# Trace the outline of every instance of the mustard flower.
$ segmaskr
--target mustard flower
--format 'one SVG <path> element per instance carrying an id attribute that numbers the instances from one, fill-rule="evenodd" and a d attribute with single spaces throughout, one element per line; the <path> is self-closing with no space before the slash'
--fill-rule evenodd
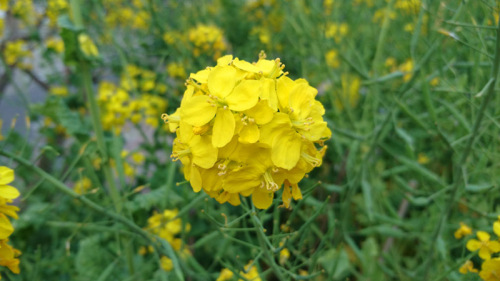
<path id="1" fill-rule="evenodd" d="M 472 239 L 467 242 L 466 246 L 469 251 L 475 251 L 479 250 L 479 255 L 483 260 L 487 260 L 491 259 L 491 254 L 495 253 L 500 252 L 500 243 L 497 241 L 490 241 L 490 235 L 483 231 L 477 231 L 476 234 L 479 240 Z"/>
<path id="2" fill-rule="evenodd" d="M 462 274 L 466 274 L 470 272 L 473 273 L 477 273 L 478 271 L 474 266 L 472 262 L 469 260 L 468 260 L 459 268 L 459 272 Z"/>
<path id="3" fill-rule="evenodd" d="M 13 273 L 18 274 L 19 272 L 19 260 L 17 258 L 21 253 L 8 244 L 8 237 L 12 234 L 14 230 L 7 216 L 17 219 L 17 215 L 18 207 L 10 205 L 7 205 L 20 195 L 17 189 L 9 185 L 14 179 L 14 171 L 8 167 L 0 166 L 0 266 L 8 267 Z"/>
<path id="4" fill-rule="evenodd" d="M 465 236 L 472 234 L 472 229 L 464 223 L 462 222 L 460 222 L 460 228 L 455 231 L 454 235 L 456 239 L 460 239 Z"/>
<path id="5" fill-rule="evenodd" d="M 83 34 L 83 33 L 78 35 L 78 41 L 80 46 L 80 50 L 88 57 L 95 57 L 99 56 L 99 53 L 97 48 L 91 38 L 86 34 Z"/>
<path id="6" fill-rule="evenodd" d="M 173 115 L 163 114 L 162 119 L 169 124 L 169 130 L 176 133 L 177 137 L 174 141 L 172 159 L 181 161 L 184 167 L 184 176 L 190 182 L 194 192 L 204 191 L 221 203 L 228 202 L 234 205 L 240 205 L 240 196 L 252 196 L 253 204 L 260 209 L 267 209 L 272 203 L 275 193 L 284 185 L 282 196 L 284 206 L 290 207 L 290 198 L 301 199 L 301 193 L 298 184 L 303 177 L 315 167 L 320 166 L 326 147 L 316 148 L 332 135 L 322 117 L 325 111 L 321 103 L 314 99 L 318 91 L 302 79 L 294 80 L 287 77 L 279 60 L 267 60 L 263 54 L 257 62 L 253 64 L 228 55 L 219 59 L 217 65 L 191 74 L 180 107 Z"/>
<path id="7" fill-rule="evenodd" d="M 485 281 L 500 281 L 500 258 L 492 258 L 494 259 L 486 260 L 482 265 L 480 273 L 479 271 L 479 276 Z"/>

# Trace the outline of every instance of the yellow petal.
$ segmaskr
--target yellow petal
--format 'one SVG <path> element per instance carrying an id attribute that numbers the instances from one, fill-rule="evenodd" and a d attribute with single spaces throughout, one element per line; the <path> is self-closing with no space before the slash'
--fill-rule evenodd
<path id="1" fill-rule="evenodd" d="M 237 193 L 232 193 L 234 194 L 230 194 L 230 196 L 228 200 L 229 203 L 234 206 L 237 206 L 241 204 L 240 197 L 241 196 Z"/>
<path id="2" fill-rule="evenodd" d="M 0 215 L 0 240 L 6 239 L 12 234 L 14 230 L 9 220 L 5 215 L 1 214 Z"/>
<path id="3" fill-rule="evenodd" d="M 488 245 L 489 248 L 492 253 L 495 253 L 500 252 L 500 243 L 497 241 L 491 241 Z"/>
<path id="4" fill-rule="evenodd" d="M 471 239 L 467 242 L 466 247 L 467 249 L 472 252 L 478 250 L 480 247 L 481 249 L 481 242 L 475 239 Z"/>
<path id="5" fill-rule="evenodd" d="M 306 83 L 298 83 L 292 90 L 289 97 L 289 107 L 292 115 L 291 119 L 298 120 L 302 120 L 308 117 L 312 110 L 314 98 L 317 92 L 317 90 Z"/>
<path id="6" fill-rule="evenodd" d="M 493 227 L 494 232 L 499 238 L 500 236 L 500 223 L 499 221 L 495 221 L 497 222 L 494 222 Z"/>
<path id="7" fill-rule="evenodd" d="M 264 78 L 260 81 L 262 81 L 262 90 L 260 96 L 261 100 L 265 100 L 268 104 L 269 107 L 275 112 L 277 111 L 278 105 L 278 98 L 276 90 L 276 80 L 268 78 Z"/>
<path id="8" fill-rule="evenodd" d="M 239 132 L 239 136 L 238 141 L 242 143 L 254 143 L 258 141 L 260 136 L 260 132 L 258 126 L 254 123 L 252 123 L 242 127 L 241 131 Z"/>
<path id="9" fill-rule="evenodd" d="M 237 85 L 234 89 L 231 94 L 226 97 L 226 101 L 230 109 L 236 111 L 243 111 L 249 109 L 253 107 L 257 104 L 259 96 L 259 92 L 261 91 L 261 83 L 256 80 L 244 80 Z"/>
<path id="10" fill-rule="evenodd" d="M 491 259 L 491 254 L 488 248 L 486 247 L 481 247 L 479 250 L 479 254 L 478 252 L 479 257 L 483 259 L 483 260 L 487 260 Z"/>
<path id="11" fill-rule="evenodd" d="M 211 138 L 207 136 L 203 136 L 195 135 L 192 139 L 189 145 L 193 156 L 193 163 L 197 165 L 202 168 L 207 169 L 211 168 L 217 160 L 217 156 L 218 152 L 217 148 L 213 147 L 212 144 Z"/>
<path id="12" fill-rule="evenodd" d="M 227 174 L 223 181 L 223 188 L 228 192 L 232 193 L 236 193 L 260 186 L 261 184 L 260 175 L 261 177 L 260 171 L 254 167 L 247 166 L 235 171 L 231 172 Z"/>
<path id="13" fill-rule="evenodd" d="M 14 187 L 7 185 L 0 185 L 0 197 L 2 197 L 6 199 L 14 199 L 18 197 L 19 197 L 20 194 L 18 190 Z"/>
<path id="14" fill-rule="evenodd" d="M 283 204 L 286 208 L 289 208 L 290 206 L 292 195 L 290 191 L 290 187 L 286 182 L 283 188 L 282 198 Z"/>
<path id="15" fill-rule="evenodd" d="M 202 84 L 206 84 L 208 81 L 208 77 L 212 69 L 208 68 L 200 71 L 199 71 L 195 74 L 191 73 L 190 75 L 190 79 L 191 78 Z"/>
<path id="16" fill-rule="evenodd" d="M 258 125 L 263 125 L 269 123 L 273 118 L 273 111 L 268 105 L 266 101 L 261 100 L 253 107 L 246 111 L 245 112 L 246 115 L 254 119 L 255 121 Z"/>
<path id="17" fill-rule="evenodd" d="M 263 189 L 258 187 L 259 188 L 255 188 L 254 192 L 252 194 L 252 201 L 255 207 L 259 209 L 266 209 L 270 207 L 272 205 L 274 194 L 273 192 L 268 192 Z"/>
<path id="18" fill-rule="evenodd" d="M 0 185 L 6 185 L 10 183 L 14 180 L 14 172 L 13 170 L 9 168 L 4 166 L 0 166 Z"/>
<path id="19" fill-rule="evenodd" d="M 224 98 L 230 94 L 234 87 L 237 81 L 237 73 L 235 69 L 231 66 L 216 66 L 210 73 L 208 77 L 208 88 L 211 94 L 216 96 L 220 98 Z"/>
<path id="20" fill-rule="evenodd" d="M 301 139 L 295 132 L 291 130 L 287 130 L 287 131 L 275 137 L 272 147 L 272 162 L 278 167 L 289 170 L 293 168 L 297 163 L 300 158 L 301 144 Z"/>
<path id="21" fill-rule="evenodd" d="M 216 115 L 213 128 L 212 143 L 214 147 L 222 147 L 229 143 L 234 135 L 235 127 L 235 120 L 232 112 L 228 109 L 219 108 Z"/>
<path id="22" fill-rule="evenodd" d="M 197 167 L 196 166 L 192 166 L 191 168 L 190 183 L 192 187 L 194 192 L 196 192 L 196 193 L 200 191 L 202 187 L 202 180 L 201 175 Z"/>
<path id="23" fill-rule="evenodd" d="M 248 62 L 243 60 L 239 60 L 238 58 L 235 58 L 233 62 L 233 65 L 238 68 L 245 71 L 250 72 L 257 73 L 259 72 L 259 68 L 258 68 L 254 65 Z"/>
<path id="24" fill-rule="evenodd" d="M 299 189 L 298 184 L 293 184 L 292 187 L 292 195 L 294 200 L 299 200 L 303 198 L 302 195 L 300 188 Z"/>
<path id="25" fill-rule="evenodd" d="M 187 123 L 193 126 L 202 126 L 208 123 L 214 116 L 216 114 L 217 108 L 216 106 L 212 104 L 210 97 L 203 95 L 198 95 L 200 96 L 195 96 L 185 101 L 181 108 L 180 116 L 182 121 Z"/>
<path id="26" fill-rule="evenodd" d="M 217 60 L 217 65 L 220 66 L 226 66 L 230 64 L 233 59 L 233 56 L 231 55 L 227 55 L 222 57 L 218 59 Z"/>
<path id="27" fill-rule="evenodd" d="M 286 76 L 281 76 L 277 81 L 276 87 L 277 91 L 277 95 L 279 104 L 281 110 L 288 108 L 288 102 L 291 90 L 295 85 L 294 81 Z"/>
<path id="28" fill-rule="evenodd" d="M 481 231 L 477 231 L 477 233 L 476 234 L 480 241 L 484 241 L 482 242 L 489 241 L 490 239 L 490 234 L 486 233 L 488 232 Z"/>

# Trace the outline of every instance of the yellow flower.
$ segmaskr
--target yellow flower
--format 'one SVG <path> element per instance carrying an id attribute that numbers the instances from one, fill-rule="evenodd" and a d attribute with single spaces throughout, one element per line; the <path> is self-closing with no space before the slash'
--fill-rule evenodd
<path id="1" fill-rule="evenodd" d="M 456 239 L 460 239 L 465 236 L 468 235 L 472 234 L 472 229 L 464 223 L 462 222 L 460 222 L 460 228 L 455 231 L 454 235 Z"/>
<path id="2" fill-rule="evenodd" d="M 7 11 L 9 7 L 9 0 L 0 0 L 0 10 L 5 11 Z"/>
<path id="3" fill-rule="evenodd" d="M 226 268 L 225 268 L 221 270 L 220 274 L 216 280 L 217 281 L 227 281 L 231 280 L 234 275 L 234 273 L 230 270 Z"/>
<path id="4" fill-rule="evenodd" d="M 80 46 L 80 50 L 88 57 L 97 57 L 99 54 L 98 50 L 91 38 L 86 34 L 82 34 L 84 33 L 78 35 L 78 41 Z"/>
<path id="5" fill-rule="evenodd" d="M 29 50 L 27 50 L 27 46 L 25 41 L 21 40 L 16 40 L 18 41 L 11 41 L 6 43 L 4 51 L 4 56 L 7 64 L 9 65 L 20 64 L 24 58 L 31 57 L 31 54 Z"/>
<path id="6" fill-rule="evenodd" d="M 481 272 L 480 270 L 479 276 L 485 281 L 500 281 L 500 258 L 493 258 L 495 259 L 486 260 L 482 265 Z"/>
<path id="7" fill-rule="evenodd" d="M 252 202 L 258 209 L 267 209 L 272 203 L 275 194 L 285 182 L 285 188 L 282 194 L 285 207 L 289 207 L 289 186 L 294 187 L 293 198 L 301 198 L 298 183 L 313 168 L 321 165 L 324 148 L 319 150 L 316 145 L 322 146 L 323 141 L 330 137 L 331 133 L 322 117 L 325 111 L 321 103 L 314 99 L 318 91 L 309 85 L 304 79 L 292 80 L 282 71 L 284 67 L 279 60 L 266 60 L 265 55 L 261 54 L 259 61 L 253 64 L 230 56 L 225 56 L 219 59 L 216 66 L 191 74 L 179 109 L 173 115 L 163 114 L 162 119 L 169 124 L 169 130 L 176 133 L 177 137 L 174 141 L 172 158 L 183 163 L 185 177 L 191 184 L 194 191 L 198 192 L 202 189 L 220 203 L 228 202 L 234 205 L 240 205 L 240 195 L 247 197 L 252 195 Z"/>
<path id="8" fill-rule="evenodd" d="M 403 64 L 399 66 L 399 70 L 403 72 L 404 73 L 403 80 L 406 82 L 408 82 L 411 78 L 413 74 L 413 72 L 414 64 L 412 59 L 407 59 Z"/>
<path id="9" fill-rule="evenodd" d="M 51 88 L 50 86 L 49 92 L 54 95 L 57 96 L 65 97 L 68 96 L 68 91 L 67 87 L 63 86 L 52 86 Z"/>
<path id="10" fill-rule="evenodd" d="M 86 177 L 84 177 L 75 183 L 74 187 L 74 191 L 79 194 L 84 194 L 92 187 L 92 183 L 90 179 Z"/>
<path id="11" fill-rule="evenodd" d="M 341 84 L 342 88 L 340 92 L 341 93 L 335 92 L 335 102 L 334 104 L 337 110 L 342 111 L 347 106 L 353 109 L 357 105 L 360 97 L 359 90 L 361 85 L 361 81 L 359 77 L 351 75 L 345 74 L 341 74 Z"/>
<path id="12" fill-rule="evenodd" d="M 69 5 L 67 1 L 65 0 L 48 0 L 47 3 L 47 8 L 46 12 L 48 19 L 49 17 L 49 23 L 51 27 L 56 26 L 57 22 L 57 18 L 68 9 Z"/>
<path id="13" fill-rule="evenodd" d="M 214 53 L 214 59 L 219 58 L 221 52 L 227 50 L 227 45 L 224 39 L 223 35 L 223 31 L 214 25 L 210 25 L 198 24 L 197 26 L 188 30 L 188 37 L 189 41 L 194 45 L 193 53 L 196 57 L 202 53 Z M 165 41 L 169 41 L 169 36 L 164 37 Z"/>
<path id="14" fill-rule="evenodd" d="M 338 57 L 338 53 L 337 50 L 331 49 L 333 50 L 329 50 L 326 54 L 325 57 L 327 65 L 331 67 L 332 68 L 338 68 L 340 64 L 340 61 Z"/>
<path id="15" fill-rule="evenodd" d="M 422 153 L 419 153 L 418 156 L 417 162 L 420 164 L 424 165 L 425 164 L 429 163 L 430 159 L 429 158 L 426 154 Z"/>
<path id="16" fill-rule="evenodd" d="M 184 79 L 187 77 L 186 72 L 182 63 L 178 63 L 175 62 L 168 64 L 167 69 L 168 74 L 173 77 L 175 78 L 179 78 Z"/>
<path id="17" fill-rule="evenodd" d="M 172 246 L 174 250 L 179 251 L 182 247 L 182 241 L 178 238 L 174 237 L 178 234 L 181 233 L 183 225 L 181 219 L 177 218 L 178 210 L 164 210 L 163 213 L 159 213 L 155 212 L 148 220 L 148 224 L 146 228 L 148 231 L 164 239 L 169 242 Z M 189 232 L 191 226 L 186 223 L 184 231 Z"/>
<path id="18" fill-rule="evenodd" d="M 490 235 L 487 233 L 483 231 L 477 231 L 477 236 L 480 240 L 473 239 L 469 240 L 466 245 L 467 249 L 470 251 L 475 251 L 479 250 L 479 255 L 482 259 L 487 260 L 491 259 L 491 254 L 495 253 L 500 252 L 500 243 L 497 241 L 490 241 Z"/>
<path id="19" fill-rule="evenodd" d="M 473 273 L 477 273 L 478 271 L 475 267 L 474 269 L 474 264 L 469 260 L 468 260 L 459 268 L 459 272 L 462 274 L 467 274 L 469 272 Z"/>
<path id="20" fill-rule="evenodd" d="M 14 172 L 13 170 L 9 168 L 4 166 L 0 166 L 0 198 L 3 199 L 12 200 L 16 198 L 20 195 L 19 191 L 14 187 L 13 187 L 7 184 L 11 183 L 14 179 Z"/>
<path id="21" fill-rule="evenodd" d="M 283 248 L 280 252 L 279 264 L 283 265 L 287 262 L 290 256 L 290 252 L 287 248 Z M 284 245 L 284 243 L 282 242 L 280 242 L 280 247 Z"/>
<path id="22" fill-rule="evenodd" d="M 58 53 L 60 53 L 64 52 L 64 43 L 61 38 L 55 37 L 49 37 L 45 42 L 47 49 L 51 49 Z"/>
<path id="23" fill-rule="evenodd" d="M 20 273 L 19 266 L 20 261 L 17 257 L 21 254 L 21 252 L 13 248 L 11 245 L 7 244 L 8 240 L 0 240 L 0 266 L 4 266 L 9 268 L 12 273 L 18 274 Z"/>
<path id="24" fill-rule="evenodd" d="M 338 43 L 348 34 L 349 28 L 347 24 L 345 23 L 340 23 L 327 22 L 325 30 L 325 34 L 326 38 L 332 38 Z"/>
<path id="25" fill-rule="evenodd" d="M 162 269 L 168 272 L 172 270 L 173 268 L 173 264 L 171 259 L 165 256 L 162 256 L 160 260 L 161 266 Z"/>

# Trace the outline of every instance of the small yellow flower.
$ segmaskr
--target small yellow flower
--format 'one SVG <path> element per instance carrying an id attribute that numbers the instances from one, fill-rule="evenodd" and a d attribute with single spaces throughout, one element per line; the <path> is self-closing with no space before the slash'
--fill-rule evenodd
<path id="1" fill-rule="evenodd" d="M 470 272 L 473 273 L 477 273 L 478 271 L 475 267 L 474 269 L 474 264 L 469 260 L 468 260 L 459 268 L 459 272 L 462 274 L 466 274 Z"/>
<path id="2" fill-rule="evenodd" d="M 282 266 L 283 265 L 287 262 L 290 256 L 290 252 L 287 248 L 283 248 L 280 252 L 280 255 L 279 262 Z"/>
<path id="3" fill-rule="evenodd" d="M 173 62 L 167 65 L 167 71 L 168 73 L 171 77 L 184 79 L 187 77 L 185 69 L 182 63 L 179 63 Z"/>
<path id="4" fill-rule="evenodd" d="M 500 243 L 497 241 L 490 241 L 490 236 L 487 232 L 481 231 L 477 231 L 476 235 L 480 240 L 472 239 L 467 242 L 466 246 L 469 251 L 475 251 L 479 250 L 479 255 L 483 260 L 487 260 L 491 259 L 491 254 L 495 253 L 500 252 Z"/>
<path id="5" fill-rule="evenodd" d="M 165 256 L 162 256 L 160 260 L 161 266 L 162 269 L 168 272 L 172 270 L 173 268 L 173 264 L 171 259 Z"/>
<path id="6" fill-rule="evenodd" d="M 331 67 L 332 68 L 338 68 L 340 64 L 340 60 L 339 59 L 337 50 L 333 49 L 331 49 L 326 53 L 325 57 L 327 65 Z"/>
<path id="7" fill-rule="evenodd" d="M 429 163 L 430 160 L 428 156 L 427 158 L 427 155 L 423 153 L 419 153 L 418 156 L 417 162 L 422 165 L 426 165 L 425 164 Z"/>
<path id="8" fill-rule="evenodd" d="M 234 273 L 230 270 L 226 268 L 223 268 L 220 273 L 216 281 L 227 281 L 231 280 L 234 275 Z"/>
<path id="9" fill-rule="evenodd" d="M 433 78 L 429 83 L 430 85 L 435 87 L 435 86 L 439 85 L 439 78 L 437 77 Z"/>
<path id="10" fill-rule="evenodd" d="M 50 37 L 45 41 L 46 47 L 47 49 L 51 49 L 58 53 L 60 53 L 64 52 L 64 43 L 61 38 L 55 37 Z"/>
<path id="11" fill-rule="evenodd" d="M 78 42 L 79 40 L 80 49 L 86 56 L 91 57 L 97 57 L 99 54 L 98 50 L 91 38 L 86 34 L 83 34 L 83 33 L 78 35 Z"/>
<path id="12" fill-rule="evenodd" d="M 493 258 L 495 259 L 486 260 L 482 265 L 481 272 L 480 270 L 479 276 L 485 281 L 500 281 L 500 258 Z"/>
<path id="13" fill-rule="evenodd" d="M 63 86 L 51 86 L 49 90 L 50 93 L 56 96 L 64 97 L 68 96 L 68 91 L 67 87 Z"/>
<path id="14" fill-rule="evenodd" d="M 8 240 L 7 239 L 5 240 L 0 240 L 0 266 L 4 266 L 10 269 L 10 271 L 16 274 L 20 273 L 19 265 L 20 261 L 17 257 L 21 254 L 21 252 L 13 248 L 11 245 L 7 244 Z"/>
<path id="15" fill-rule="evenodd" d="M 460 222 L 460 228 L 455 231 L 454 235 L 456 239 L 460 239 L 465 236 L 468 235 L 472 234 L 472 229 L 464 223 L 462 222 Z"/>
<path id="16" fill-rule="evenodd" d="M 74 186 L 74 191 L 79 194 L 84 194 L 92 187 L 92 183 L 90 179 L 86 177 L 83 177 L 83 178 L 76 182 Z"/>

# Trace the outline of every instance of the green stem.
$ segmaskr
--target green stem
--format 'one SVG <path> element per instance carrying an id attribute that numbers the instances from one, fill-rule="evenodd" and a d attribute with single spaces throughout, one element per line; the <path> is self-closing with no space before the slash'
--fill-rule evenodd
<path id="1" fill-rule="evenodd" d="M 273 255 L 274 255 L 273 250 L 273 249 L 268 248 L 270 243 L 264 233 L 262 227 L 262 225 L 259 220 L 256 213 L 255 212 L 254 206 L 252 206 L 254 213 L 252 214 L 251 215 L 255 230 L 257 233 L 258 238 L 261 248 L 266 256 L 273 271 L 278 279 L 279 280 L 286 280 L 283 274 L 279 265 L 277 265 Z"/>

